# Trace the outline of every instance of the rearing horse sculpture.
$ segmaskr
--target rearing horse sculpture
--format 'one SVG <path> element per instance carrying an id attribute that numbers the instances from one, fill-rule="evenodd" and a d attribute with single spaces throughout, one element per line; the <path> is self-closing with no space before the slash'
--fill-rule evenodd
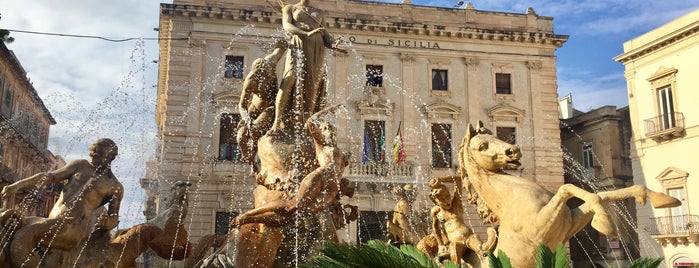
<path id="1" fill-rule="evenodd" d="M 502 250 L 511 260 L 513 267 L 535 267 L 534 259 L 536 248 L 541 242 L 553 250 L 558 243 L 564 243 L 583 228 L 590 220 L 593 228 L 608 236 L 616 236 L 616 231 L 603 207 L 613 201 L 634 198 L 643 205 L 648 198 L 655 208 L 675 207 L 680 204 L 679 200 L 665 194 L 654 192 L 641 185 L 605 192 L 591 193 L 571 184 L 565 184 L 554 194 L 533 181 L 504 173 L 503 168 L 516 168 L 520 166 L 521 151 L 517 146 L 509 144 L 495 137 L 479 122 L 476 128 L 469 124 L 459 152 L 459 158 L 462 174 L 468 174 L 464 179 L 464 187 L 469 193 L 468 201 L 477 205 L 478 214 L 485 222 L 499 223 L 497 251 Z M 571 209 L 566 206 L 566 201 L 574 197 L 582 199 L 585 203 L 579 207 Z"/>

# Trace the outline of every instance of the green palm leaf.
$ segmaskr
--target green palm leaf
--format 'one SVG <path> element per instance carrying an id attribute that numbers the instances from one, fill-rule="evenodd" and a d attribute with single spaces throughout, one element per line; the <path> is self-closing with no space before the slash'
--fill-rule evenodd
<path id="1" fill-rule="evenodd" d="M 548 268 L 553 267 L 553 256 L 554 256 L 550 249 L 545 245 L 540 243 L 536 250 L 536 254 L 537 266 L 539 268 Z"/>
<path id="2" fill-rule="evenodd" d="M 377 267 L 394 268 L 440 268 L 438 264 L 430 260 L 428 256 L 409 245 L 404 245 L 400 249 L 384 242 L 374 240 L 364 244 L 358 245 L 338 244 L 330 242 L 325 242 L 321 251 L 323 255 L 312 258 L 309 263 L 301 266 L 302 267 L 337 268 L 344 268 L 348 267 L 357 268 L 372 268 Z M 448 262 L 442 267 L 449 267 L 458 268 L 455 264 Z"/>
<path id="3" fill-rule="evenodd" d="M 411 245 L 401 245 L 400 247 L 400 251 L 407 255 L 412 257 L 420 265 L 424 267 L 431 268 L 438 268 L 439 266 L 425 253 L 419 250 L 415 247 Z"/>
<path id="4" fill-rule="evenodd" d="M 511 262 L 510 261 L 506 254 L 501 250 L 498 251 L 498 255 L 497 257 L 490 251 L 487 252 L 487 256 L 490 268 L 512 268 Z"/>
<path id="5" fill-rule="evenodd" d="M 554 259 L 554 263 L 553 267 L 556 268 L 566 268 L 570 267 L 569 262 L 569 260 L 567 251 L 563 245 L 559 243 L 554 253 L 555 254 Z"/>
<path id="6" fill-rule="evenodd" d="M 631 268 L 655 268 L 659 267 L 663 260 L 663 258 L 638 258 L 640 259 L 636 259 L 633 261 L 631 263 L 628 267 Z"/>

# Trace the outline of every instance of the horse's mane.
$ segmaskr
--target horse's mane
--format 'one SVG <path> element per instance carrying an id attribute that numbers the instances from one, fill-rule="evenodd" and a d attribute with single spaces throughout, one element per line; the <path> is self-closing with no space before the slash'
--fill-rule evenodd
<path id="1" fill-rule="evenodd" d="M 458 157 L 460 165 L 459 170 L 461 176 L 464 183 L 463 187 L 466 191 L 468 193 L 467 198 L 468 203 L 476 205 L 476 209 L 477 213 L 484 223 L 496 223 L 500 220 L 487 205 L 485 201 L 474 188 L 468 177 L 467 171 L 465 167 L 469 157 L 467 148 L 469 140 L 466 135 L 461 143 Z M 478 128 L 477 134 L 489 133 L 490 131 L 484 128 Z"/>

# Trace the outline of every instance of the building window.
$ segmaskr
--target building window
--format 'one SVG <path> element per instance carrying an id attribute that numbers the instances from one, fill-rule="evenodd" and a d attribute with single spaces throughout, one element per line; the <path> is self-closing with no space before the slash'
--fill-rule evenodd
<path id="1" fill-rule="evenodd" d="M 383 69 L 382 65 L 367 65 L 366 68 L 366 78 L 367 76 L 366 86 L 378 87 L 382 87 L 383 73 Z"/>
<path id="2" fill-rule="evenodd" d="M 243 56 L 237 56 L 227 55 L 225 58 L 225 78 L 243 78 L 243 74 L 244 58 Z"/>
<path id="3" fill-rule="evenodd" d="M 496 73 L 496 94 L 512 94 L 511 83 L 511 74 L 507 73 Z"/>
<path id="4" fill-rule="evenodd" d="M 447 70 L 439 69 L 433 69 L 432 72 L 432 90 L 441 90 L 445 91 L 448 90 L 448 74 Z"/>
<path id="5" fill-rule="evenodd" d="M 357 236 L 360 243 L 366 243 L 371 240 L 380 239 L 385 239 L 387 231 L 386 228 L 386 223 L 389 218 L 389 213 L 385 211 L 360 211 L 360 216 L 358 219 Z"/>
<path id="6" fill-rule="evenodd" d="M 3 112 L 7 111 L 11 111 L 12 99 L 12 92 L 10 88 L 8 88 L 5 92 L 3 102 L 2 104 Z M 9 115 L 9 112 L 8 114 L 5 115 Z"/>
<path id="7" fill-rule="evenodd" d="M 680 206 L 670 208 L 670 215 L 673 216 L 677 216 L 686 215 L 688 210 L 687 211 L 687 206 L 685 193 L 685 189 L 683 187 L 680 187 L 676 188 L 669 188 L 667 191 L 668 195 L 669 195 L 679 200 L 680 200 L 681 204 Z"/>
<path id="8" fill-rule="evenodd" d="M 4 157 L 4 143 L 0 141 L 0 173 L 2 170 L 2 166 L 4 165 L 4 161 L 2 160 L 4 160 L 3 155 Z M 0 174 L 2 174 L 1 172 Z"/>
<path id="9" fill-rule="evenodd" d="M 496 134 L 499 139 L 508 143 L 512 144 L 516 144 L 516 128 L 514 127 L 496 127 Z"/>
<path id="10" fill-rule="evenodd" d="M 233 219 L 239 215 L 239 213 L 235 212 L 216 212 L 215 217 L 215 234 L 218 236 L 222 236 L 227 234 L 230 230 L 230 223 Z"/>
<path id="11" fill-rule="evenodd" d="M 583 142 L 582 145 L 582 166 L 587 169 L 589 169 L 593 167 L 594 166 L 594 162 L 593 147 L 591 142 Z"/>
<path id="12" fill-rule="evenodd" d="M 225 113 L 221 115 L 220 122 L 219 156 L 219 160 L 223 160 L 240 161 L 241 157 L 241 153 L 236 140 L 237 126 L 240 120 L 240 114 L 231 114 Z"/>
<path id="13" fill-rule="evenodd" d="M 364 124 L 364 146 L 362 160 L 363 163 L 368 162 L 385 162 L 385 121 L 370 120 L 366 120 Z"/>
<path id="14" fill-rule="evenodd" d="M 691 227 L 692 223 L 688 215 L 687 203 L 685 191 L 685 187 L 678 187 L 676 188 L 671 188 L 667 189 L 667 194 L 681 201 L 681 205 L 679 206 L 670 208 L 670 219 L 669 217 L 670 228 L 674 234 L 685 234 L 689 232 Z"/>
<path id="15" fill-rule="evenodd" d="M 432 134 L 432 167 L 437 168 L 450 168 L 452 163 L 452 157 L 451 134 L 451 124 L 432 124 L 431 130 Z"/>
<path id="16" fill-rule="evenodd" d="M 673 97 L 672 89 L 670 85 L 658 88 L 658 105 L 660 114 L 660 118 L 661 130 L 670 129 L 676 126 Z"/>

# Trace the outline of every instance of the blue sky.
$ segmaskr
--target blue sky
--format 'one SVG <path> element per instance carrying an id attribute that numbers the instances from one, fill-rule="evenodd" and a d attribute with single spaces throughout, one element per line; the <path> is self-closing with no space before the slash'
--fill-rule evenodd
<path id="1" fill-rule="evenodd" d="M 7 45 L 17 55 L 37 91 L 58 123 L 51 128 L 49 149 L 69 160 L 87 157 L 87 147 L 91 141 L 99 137 L 112 137 L 121 146 L 119 158 L 114 162 L 116 174 L 127 188 L 127 201 L 122 208 L 123 228 L 142 220 L 140 203 L 144 193 L 137 184 L 144 171 L 144 162 L 152 156 L 155 149 L 155 128 L 153 110 L 155 101 L 157 65 L 157 41 L 140 41 L 111 42 L 95 39 L 37 35 L 14 32 L 15 42 Z M 557 51 L 559 96 L 572 93 L 575 108 L 585 111 L 605 105 L 626 106 L 627 102 L 623 65 L 612 60 L 614 56 L 622 54 L 622 43 L 698 8 L 699 1 L 673 0 L 663 1 L 611 0 L 471 0 L 477 10 L 523 13 L 531 6 L 539 15 L 554 17 L 554 31 L 558 34 L 570 35 L 569 41 Z M 0 4 L 0 28 L 30 31 L 101 36 L 114 38 L 157 37 L 159 1 L 145 0 L 96 1 L 90 0 L 2 0 Z M 447 7 L 453 7 L 457 0 L 437 1 L 413 0 L 411 4 Z M 400 4 L 400 0 L 382 1 Z"/>

